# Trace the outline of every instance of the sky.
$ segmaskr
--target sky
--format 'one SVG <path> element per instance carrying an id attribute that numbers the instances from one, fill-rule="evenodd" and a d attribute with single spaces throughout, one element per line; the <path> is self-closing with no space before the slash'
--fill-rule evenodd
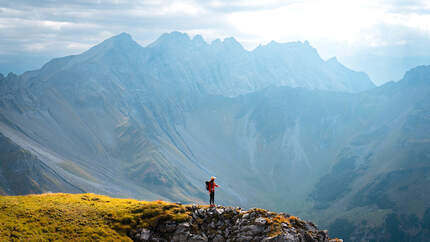
<path id="1" fill-rule="evenodd" d="M 246 49 L 251 50 L 260 44 L 265 44 L 273 40 L 280 42 L 301 41 L 308 40 L 325 60 L 336 55 L 341 62 L 354 69 L 367 72 L 375 83 L 381 84 L 392 79 L 398 80 L 406 69 L 418 64 L 430 64 L 430 1 L 426 0 L 256 0 L 133 0 L 12 0 L 0 0 L 0 73 L 6 73 L 10 70 L 19 73 L 25 70 L 38 68 L 51 58 L 80 53 L 109 37 L 124 32 L 131 34 L 136 41 L 144 46 L 154 41 L 163 33 L 175 31 L 185 32 L 192 36 L 199 33 L 208 42 L 218 38 L 235 37 Z"/>

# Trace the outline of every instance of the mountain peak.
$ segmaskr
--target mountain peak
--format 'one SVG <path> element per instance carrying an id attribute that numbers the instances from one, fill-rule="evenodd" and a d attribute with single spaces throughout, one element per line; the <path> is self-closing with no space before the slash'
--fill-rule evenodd
<path id="1" fill-rule="evenodd" d="M 301 58 L 305 58 L 307 62 L 311 63 L 312 62 L 323 62 L 316 49 L 311 46 L 308 41 L 300 42 L 302 41 L 290 42 L 281 43 L 274 41 L 272 41 L 267 44 L 258 46 L 253 52 L 260 55 L 269 56 L 293 56 L 296 58 L 300 57 Z"/>
<path id="2" fill-rule="evenodd" d="M 263 45 L 261 45 L 256 49 L 261 48 L 285 48 L 289 49 L 302 48 L 308 48 L 313 49 L 313 48 L 308 41 L 300 42 L 302 41 L 291 42 L 287 42 L 281 43 L 273 40 L 268 43 L 269 44 Z"/>
<path id="3" fill-rule="evenodd" d="M 9 79 L 13 79 L 18 77 L 18 75 L 12 72 L 9 72 L 6 78 Z"/>
<path id="4" fill-rule="evenodd" d="M 411 84 L 409 85 L 428 83 L 428 81 L 430 74 L 430 65 L 421 65 L 407 71 L 404 76 L 400 83 Z"/>
<path id="5" fill-rule="evenodd" d="M 111 37 L 105 40 L 101 43 L 98 45 L 118 45 L 137 44 L 132 38 L 130 34 L 123 32 L 119 34 Z"/>
<path id="6" fill-rule="evenodd" d="M 203 45 L 207 45 L 207 44 L 201 35 L 195 35 L 192 40 L 193 43 L 200 46 Z"/>
<path id="7" fill-rule="evenodd" d="M 204 43 L 204 40 L 202 36 L 198 34 L 194 36 L 192 40 L 193 41 L 199 42 L 203 41 Z"/>
<path id="8" fill-rule="evenodd" d="M 227 44 L 227 43 L 230 44 L 241 44 L 233 37 L 230 37 L 226 38 L 222 41 Z"/>
<path id="9" fill-rule="evenodd" d="M 231 50 L 233 49 L 244 50 L 243 46 L 233 37 L 229 37 L 227 38 L 226 38 L 221 41 L 220 39 L 216 39 L 212 41 L 210 45 L 215 48 L 220 49 L 227 49 Z"/>
<path id="10" fill-rule="evenodd" d="M 243 49 L 242 45 L 233 37 L 228 37 L 230 38 L 226 38 L 223 40 L 223 44 L 226 46 L 230 47 Z"/>
<path id="11" fill-rule="evenodd" d="M 112 37 L 111 38 L 111 39 L 124 40 L 132 40 L 132 39 L 131 35 L 125 32 L 123 32 L 119 34 Z"/>
<path id="12" fill-rule="evenodd" d="M 171 31 L 173 32 L 163 34 L 160 38 L 166 37 L 171 39 L 182 40 L 190 40 L 190 38 L 187 33 L 176 31 Z"/>
<path id="13" fill-rule="evenodd" d="M 152 47 L 162 45 L 174 45 L 186 43 L 190 42 L 191 40 L 188 34 L 176 31 L 172 31 L 174 32 L 166 33 L 162 34 L 156 41 L 148 46 L 148 47 Z"/>
<path id="14" fill-rule="evenodd" d="M 331 62 L 338 63 L 337 57 L 334 56 L 334 57 L 329 58 L 327 61 L 327 62 Z"/>
<path id="15" fill-rule="evenodd" d="M 211 44 L 213 46 L 218 46 L 222 45 L 222 41 L 220 39 L 216 39 L 212 41 Z"/>
<path id="16" fill-rule="evenodd" d="M 326 60 L 326 63 L 334 66 L 338 65 L 343 66 L 343 64 L 342 64 L 338 61 L 337 57 L 331 57 L 330 59 Z"/>
<path id="17" fill-rule="evenodd" d="M 128 52 L 132 51 L 135 49 L 141 48 L 141 46 L 133 40 L 130 34 L 123 32 L 119 34 L 105 40 L 99 44 L 89 49 L 88 51 L 84 52 L 84 56 L 93 56 L 98 55 L 110 50 L 115 49 L 119 50 L 125 53 Z"/>

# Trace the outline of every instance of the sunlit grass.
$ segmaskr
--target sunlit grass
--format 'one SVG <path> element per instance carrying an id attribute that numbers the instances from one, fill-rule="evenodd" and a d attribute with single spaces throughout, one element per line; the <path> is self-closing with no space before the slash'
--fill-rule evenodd
<path id="1" fill-rule="evenodd" d="M 131 199 L 120 199 L 94 194 L 44 194 L 42 195 L 14 196 L 0 196 L 0 241 L 17 240 L 21 241 L 74 240 L 87 240 L 131 241 L 127 234 L 138 227 L 155 227 L 161 221 L 169 220 L 181 222 L 190 218 L 185 206 L 161 201 L 148 202 Z"/>

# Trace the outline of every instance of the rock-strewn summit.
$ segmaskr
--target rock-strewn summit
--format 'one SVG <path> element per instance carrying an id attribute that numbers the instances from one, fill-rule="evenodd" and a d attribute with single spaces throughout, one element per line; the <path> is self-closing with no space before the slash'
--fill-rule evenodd
<path id="1" fill-rule="evenodd" d="M 154 229 L 142 228 L 132 234 L 132 238 L 136 241 L 209 241 L 217 242 L 228 241 L 256 241 L 265 241 L 316 242 L 343 241 L 339 239 L 329 239 L 327 230 L 320 230 L 311 222 L 307 222 L 293 216 L 283 213 L 275 213 L 262 209 L 254 208 L 247 211 L 240 208 L 218 206 L 218 207 L 210 208 L 192 205 L 186 208 L 190 214 L 190 220 L 183 222 L 165 221 L 157 225 Z"/>
<path id="2" fill-rule="evenodd" d="M 314 241 L 329 241 L 327 231 L 319 231 L 313 223 L 303 221 L 295 217 L 285 214 L 279 214 L 260 209 L 253 209 L 246 211 L 239 208 L 225 207 L 208 208 L 207 206 L 184 205 L 159 201 L 140 201 L 132 199 L 121 199 L 93 194 L 45 194 L 41 195 L 13 196 L 0 196 L 0 241 L 146 241 L 212 241 L 216 242 L 225 241 Z"/>

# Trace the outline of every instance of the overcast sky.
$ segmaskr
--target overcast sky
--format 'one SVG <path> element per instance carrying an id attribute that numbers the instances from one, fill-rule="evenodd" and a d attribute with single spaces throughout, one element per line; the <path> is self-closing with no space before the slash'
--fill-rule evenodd
<path id="1" fill-rule="evenodd" d="M 10 67 L 16 56 L 32 58 L 42 57 L 49 58 L 79 53 L 109 37 L 124 32 L 129 32 L 139 44 L 146 45 L 153 41 L 162 33 L 174 31 L 182 31 L 191 35 L 200 34 L 208 41 L 233 36 L 248 49 L 252 49 L 259 45 L 274 40 L 280 42 L 308 40 L 325 59 L 334 56 L 350 61 L 349 57 L 372 55 L 401 57 L 408 56 L 424 56 L 430 54 L 430 1 L 422 0 L 266 0 L 177 0 L 133 0 L 56 0 L 0 0 L 0 65 Z"/>

